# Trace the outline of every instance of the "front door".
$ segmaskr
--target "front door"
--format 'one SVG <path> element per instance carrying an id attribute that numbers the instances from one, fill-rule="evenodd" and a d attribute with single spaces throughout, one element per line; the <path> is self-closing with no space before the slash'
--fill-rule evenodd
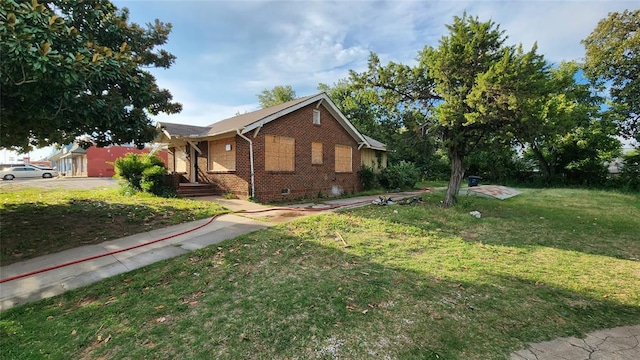
<path id="1" fill-rule="evenodd" d="M 197 183 L 198 181 L 198 152 L 196 151 L 194 146 L 190 146 L 190 179 L 189 179 L 191 183 Z"/>

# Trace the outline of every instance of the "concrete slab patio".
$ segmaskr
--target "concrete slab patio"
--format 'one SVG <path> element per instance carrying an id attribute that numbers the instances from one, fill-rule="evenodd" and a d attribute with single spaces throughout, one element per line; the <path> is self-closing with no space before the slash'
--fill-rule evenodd
<path id="1" fill-rule="evenodd" d="M 588 334 L 582 339 L 571 337 L 560 338 L 555 340 L 532 345 L 526 349 L 515 352 L 511 355 L 510 360 L 636 360 L 640 359 L 640 325 L 635 325 L 603 330 L 598 331 Z"/>

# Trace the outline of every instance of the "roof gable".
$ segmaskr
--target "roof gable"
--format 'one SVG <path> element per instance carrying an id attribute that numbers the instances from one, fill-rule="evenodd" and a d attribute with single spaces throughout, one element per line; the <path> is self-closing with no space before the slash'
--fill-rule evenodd
<path id="1" fill-rule="evenodd" d="M 361 134 L 345 116 L 340 111 L 327 94 L 323 92 L 318 94 L 300 98 L 270 107 L 244 114 L 221 120 L 205 127 L 159 122 L 158 127 L 170 138 L 176 137 L 179 138 L 202 138 L 231 133 L 236 133 L 245 134 L 281 117 L 307 106 L 316 103 L 316 108 L 323 105 L 340 124 L 356 141 L 361 146 L 378 150 L 386 151 L 386 145 Z"/>
<path id="2" fill-rule="evenodd" d="M 231 131 L 241 130 L 250 125 L 262 121 L 267 118 L 274 117 L 276 118 L 284 115 L 292 111 L 291 108 L 297 108 L 298 105 L 315 96 L 309 96 L 297 99 L 255 111 L 228 118 L 214 123 L 208 126 L 209 128 L 207 135 L 214 135 L 224 133 Z M 243 133 L 247 133 L 244 130 Z"/>

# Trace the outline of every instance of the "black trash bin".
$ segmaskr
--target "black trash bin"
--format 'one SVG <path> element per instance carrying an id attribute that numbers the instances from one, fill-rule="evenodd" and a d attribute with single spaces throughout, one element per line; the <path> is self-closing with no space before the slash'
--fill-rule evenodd
<path id="1" fill-rule="evenodd" d="M 470 187 L 474 187 L 479 185 L 481 178 L 482 177 L 476 176 L 469 176 L 468 179 L 468 186 Z"/>

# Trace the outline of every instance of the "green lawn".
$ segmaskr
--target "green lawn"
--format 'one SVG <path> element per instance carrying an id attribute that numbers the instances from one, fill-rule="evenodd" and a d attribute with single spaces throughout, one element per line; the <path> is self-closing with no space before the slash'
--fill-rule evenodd
<path id="1" fill-rule="evenodd" d="M 0 220 L 2 227 L 0 234 L 0 264 L 5 265 L 38 256 L 84 245 L 94 244 L 193 220 L 210 217 L 227 210 L 214 203 L 195 201 L 189 199 L 175 198 L 167 199 L 140 193 L 134 195 L 128 194 L 117 188 L 82 190 L 60 190 L 14 187 L 0 188 Z"/>
<path id="2" fill-rule="evenodd" d="M 172 259 L 56 297 L 2 312 L 0 323 L 1 359 L 73 358 L 145 359 L 504 359 L 527 344 L 563 336 L 584 334 L 597 329 L 640 323 L 640 196 L 598 191 L 555 189 L 547 190 L 524 190 L 524 194 L 504 201 L 464 196 L 455 210 L 438 208 L 443 193 L 425 195 L 423 204 L 412 206 L 374 206 L 305 218 L 248 235 L 181 257 Z M 482 212 L 481 220 L 468 215 L 473 209 Z"/>

